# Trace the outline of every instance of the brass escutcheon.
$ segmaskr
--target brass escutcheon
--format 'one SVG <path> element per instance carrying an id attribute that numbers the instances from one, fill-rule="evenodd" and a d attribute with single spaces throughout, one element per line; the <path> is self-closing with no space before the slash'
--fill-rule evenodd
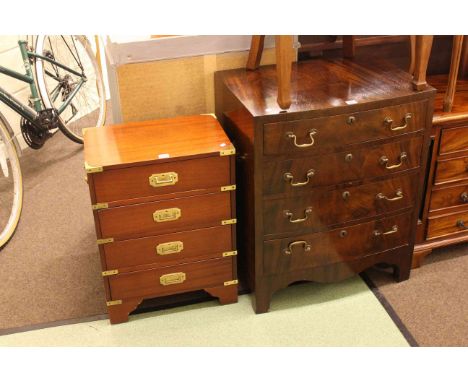
<path id="1" fill-rule="evenodd" d="M 168 173 L 164 173 L 152 174 L 149 178 L 149 184 L 153 187 L 157 187 L 168 186 L 176 184 L 178 181 L 178 174 L 175 172 L 166 172 Z"/>
<path id="2" fill-rule="evenodd" d="M 153 214 L 153 218 L 155 222 L 162 222 L 173 221 L 179 219 L 181 216 L 181 210 L 178 208 L 168 208 L 170 209 L 156 210 Z"/>

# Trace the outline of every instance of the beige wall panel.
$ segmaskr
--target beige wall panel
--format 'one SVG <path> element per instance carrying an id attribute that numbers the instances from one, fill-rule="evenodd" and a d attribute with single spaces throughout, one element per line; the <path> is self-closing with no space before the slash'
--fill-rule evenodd
<path id="1" fill-rule="evenodd" d="M 122 65 L 117 68 L 118 83 L 120 96 L 121 112 L 123 122 L 135 121 L 214 112 L 214 71 L 245 67 L 248 51 L 201 56 Z M 275 49 L 266 49 L 263 55 L 261 65 L 275 64 Z"/>
<path id="2" fill-rule="evenodd" d="M 21 74 L 25 74 L 25 70 L 23 66 L 23 62 L 20 51 L 18 47 L 5 51 L 0 54 L 0 64 L 3 66 L 21 73 Z M 10 93 L 14 93 L 19 91 L 28 86 L 28 84 L 19 80 L 2 74 L 0 77 L 0 86 L 1 86 Z"/>
<path id="3" fill-rule="evenodd" d="M 0 54 L 5 51 L 13 48 L 18 46 L 18 41 L 20 38 L 24 38 L 26 36 L 10 35 L 0 35 Z M 3 63 L 1 64 L 5 66 Z M 0 58 L 1 60 L 1 55 Z"/>

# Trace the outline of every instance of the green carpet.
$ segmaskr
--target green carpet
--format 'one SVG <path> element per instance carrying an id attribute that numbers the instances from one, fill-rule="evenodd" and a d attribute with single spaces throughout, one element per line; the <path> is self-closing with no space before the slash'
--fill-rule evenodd
<path id="1" fill-rule="evenodd" d="M 111 326 L 107 320 L 103 320 L 55 327 L 8 335 L 0 337 L 0 346 L 408 346 L 407 342 L 377 299 L 358 276 L 340 283 L 332 284 L 306 283 L 292 286 L 279 292 L 274 295 L 269 314 L 254 315 L 250 294 L 241 296 L 237 304 L 221 306 L 215 301 L 131 316 L 128 323 Z"/>

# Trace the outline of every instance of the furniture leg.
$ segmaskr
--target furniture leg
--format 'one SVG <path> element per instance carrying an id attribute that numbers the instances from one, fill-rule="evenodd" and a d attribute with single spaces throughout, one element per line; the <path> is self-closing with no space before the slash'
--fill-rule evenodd
<path id="1" fill-rule="evenodd" d="M 291 79 L 292 59 L 291 54 L 293 43 L 293 35 L 281 35 L 276 37 L 276 64 L 277 72 L 278 94 L 277 101 L 281 109 L 286 110 L 291 106 Z"/>
<path id="2" fill-rule="evenodd" d="M 451 59 L 450 70 L 448 80 L 448 85 L 447 90 L 444 97 L 443 110 L 445 112 L 451 112 L 456 89 L 456 85 L 462 52 L 463 42 L 463 35 L 458 35 L 453 38 L 452 54 Z"/>
<path id="3" fill-rule="evenodd" d="M 413 79 L 412 83 L 415 90 L 420 91 L 427 87 L 426 76 L 427 69 L 432 46 L 433 39 L 433 35 L 416 35 L 415 54 L 415 67 Z"/>
<path id="4" fill-rule="evenodd" d="M 415 35 L 411 35 L 410 38 L 410 58 L 409 73 L 414 76 L 415 66 L 416 46 L 416 37 Z"/>
<path id="5" fill-rule="evenodd" d="M 411 260 L 410 255 L 406 254 L 401 256 L 400 257 L 398 264 L 395 264 L 394 269 L 394 277 L 395 281 L 399 282 L 404 281 L 409 279 L 411 268 Z"/>
<path id="6" fill-rule="evenodd" d="M 251 45 L 247 62 L 246 67 L 249 70 L 254 70 L 259 67 L 263 51 L 264 46 L 264 42 L 265 36 L 263 35 L 256 35 L 252 36 Z"/>
<path id="7" fill-rule="evenodd" d="M 355 36 L 351 35 L 344 35 L 343 38 L 343 57 L 346 58 L 354 58 L 355 54 Z"/>
<path id="8" fill-rule="evenodd" d="M 259 314 L 268 312 L 270 305 L 272 294 L 271 288 L 270 288 L 264 284 L 265 285 L 259 286 L 257 286 L 255 292 L 255 310 L 256 314 Z"/>
<path id="9" fill-rule="evenodd" d="M 136 300 L 127 300 L 122 302 L 121 304 L 108 306 L 108 311 L 109 317 L 111 324 L 116 324 L 123 323 L 128 321 L 128 317 L 131 312 L 136 309 L 138 305 L 142 302 L 142 299 L 138 299 Z"/>
<path id="10" fill-rule="evenodd" d="M 422 265 L 422 262 L 426 257 L 427 256 L 432 253 L 432 249 L 426 249 L 428 250 L 423 250 L 421 251 L 415 250 L 413 254 L 412 265 L 412 267 L 413 269 L 418 268 Z"/>
<path id="11" fill-rule="evenodd" d="M 219 299 L 220 304 L 224 305 L 225 304 L 236 303 L 238 300 L 238 290 L 237 285 L 228 285 L 230 286 L 225 286 L 210 288 L 205 288 L 205 291 L 210 294 L 210 295 Z"/>

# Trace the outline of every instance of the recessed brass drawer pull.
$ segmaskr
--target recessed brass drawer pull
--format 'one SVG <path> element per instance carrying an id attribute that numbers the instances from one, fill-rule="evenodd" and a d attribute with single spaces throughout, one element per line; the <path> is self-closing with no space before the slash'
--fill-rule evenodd
<path id="1" fill-rule="evenodd" d="M 403 193 L 401 189 L 398 189 L 396 192 L 396 197 L 390 198 L 386 196 L 382 193 L 380 193 L 376 195 L 376 199 L 380 200 L 384 199 L 387 201 L 396 201 L 401 199 L 404 197 Z"/>
<path id="2" fill-rule="evenodd" d="M 171 209 L 157 210 L 153 213 L 153 218 L 155 222 L 162 222 L 173 221 L 179 219 L 181 216 L 181 210 L 178 208 L 169 208 Z"/>
<path id="3" fill-rule="evenodd" d="M 291 255 L 294 246 L 303 245 L 305 253 L 311 250 L 311 245 L 305 241 L 301 240 L 302 241 L 296 241 L 289 243 L 288 248 L 286 248 L 283 250 L 284 254 L 289 255 Z"/>
<path id="4" fill-rule="evenodd" d="M 184 248 L 183 243 L 182 241 L 173 241 L 175 242 L 170 242 L 158 244 L 156 248 L 156 250 L 157 254 L 162 256 L 176 253 L 180 253 Z"/>
<path id="5" fill-rule="evenodd" d="M 296 147 L 303 148 L 309 147 L 313 145 L 314 145 L 314 140 L 313 136 L 318 132 L 314 129 L 312 129 L 308 132 L 310 139 L 310 143 L 298 144 L 296 135 L 292 132 L 287 132 L 286 134 L 286 138 L 291 139 L 293 139 L 293 142 Z"/>
<path id="6" fill-rule="evenodd" d="M 400 126 L 392 127 L 394 128 L 391 127 L 394 121 L 389 117 L 386 117 L 384 121 L 385 124 L 389 127 L 390 127 L 390 130 L 395 131 L 403 130 L 403 129 L 407 128 L 408 124 L 408 121 L 412 118 L 412 114 L 411 113 L 407 113 L 404 118 L 404 124 Z"/>
<path id="7" fill-rule="evenodd" d="M 307 180 L 303 182 L 298 182 L 294 183 L 293 181 L 294 177 L 291 173 L 288 172 L 283 175 L 284 179 L 289 182 L 291 186 L 296 187 L 304 186 L 308 184 L 310 180 L 310 178 L 314 176 L 315 172 L 313 169 L 311 169 L 307 171 L 306 176 Z"/>
<path id="8" fill-rule="evenodd" d="M 374 236 L 388 235 L 393 234 L 397 232 L 398 232 L 398 226 L 396 225 L 394 225 L 390 231 L 382 232 L 384 231 L 378 230 L 374 230 Z"/>
<path id="9" fill-rule="evenodd" d="M 388 163 L 389 159 L 387 158 L 389 157 L 383 156 L 380 158 L 379 162 L 381 165 L 385 165 L 386 169 L 393 169 L 402 166 L 403 162 L 403 161 L 407 159 L 407 154 L 404 152 L 402 152 L 399 156 L 399 163 L 392 165 L 389 166 Z"/>
<path id="10" fill-rule="evenodd" d="M 467 192 L 463 192 L 460 196 L 461 201 L 464 203 L 468 203 L 468 194 Z"/>
<path id="11" fill-rule="evenodd" d="M 160 277 L 160 281 L 161 285 L 167 286 L 168 285 L 179 284 L 183 283 L 186 279 L 186 274 L 182 272 L 178 272 L 178 273 L 165 274 Z"/>
<path id="12" fill-rule="evenodd" d="M 285 210 L 284 212 L 284 216 L 288 218 L 289 218 L 289 222 L 294 223 L 298 223 L 303 222 L 307 220 L 309 215 L 312 211 L 312 207 L 307 207 L 304 212 L 304 218 L 292 219 L 293 215 L 293 213 L 288 210 Z"/>
<path id="13" fill-rule="evenodd" d="M 157 187 L 168 186 L 176 184 L 178 181 L 178 174 L 175 172 L 166 172 L 168 173 L 164 173 L 152 174 L 149 178 L 149 184 L 153 187 Z"/>
<path id="14" fill-rule="evenodd" d="M 457 224 L 456 222 L 457 227 L 461 228 L 465 230 L 468 229 L 468 228 L 465 224 L 463 220 L 457 220 Z"/>

